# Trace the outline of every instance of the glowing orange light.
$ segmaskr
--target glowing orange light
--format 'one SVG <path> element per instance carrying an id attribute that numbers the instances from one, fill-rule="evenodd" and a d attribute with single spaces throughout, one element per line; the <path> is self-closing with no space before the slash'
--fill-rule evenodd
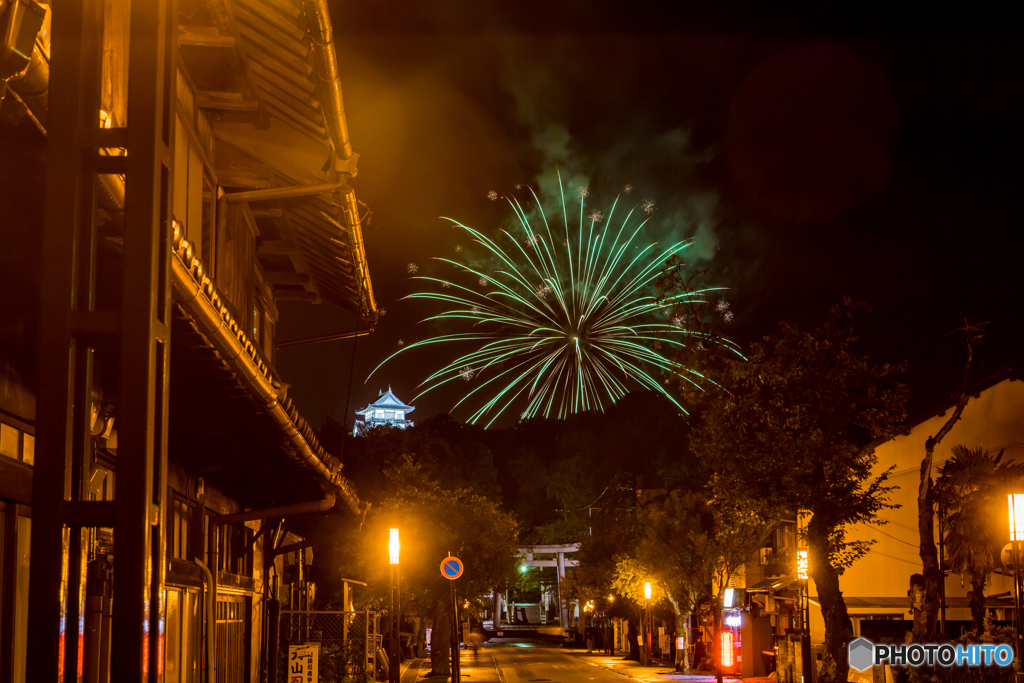
<path id="1" fill-rule="evenodd" d="M 399 528 L 390 528 L 389 549 L 390 564 L 395 565 L 399 564 L 400 545 L 399 534 Z"/>
<path id="2" fill-rule="evenodd" d="M 804 580 L 808 578 L 808 551 L 804 550 L 799 550 L 797 553 L 797 571 L 799 579 Z"/>
<path id="3" fill-rule="evenodd" d="M 734 665 L 734 654 L 733 635 L 731 631 L 725 630 L 721 632 L 721 664 L 726 667 L 730 667 Z"/>
<path id="4" fill-rule="evenodd" d="M 1008 494 L 1009 521 L 1010 541 L 1019 541 L 1024 540 L 1024 494 Z"/>

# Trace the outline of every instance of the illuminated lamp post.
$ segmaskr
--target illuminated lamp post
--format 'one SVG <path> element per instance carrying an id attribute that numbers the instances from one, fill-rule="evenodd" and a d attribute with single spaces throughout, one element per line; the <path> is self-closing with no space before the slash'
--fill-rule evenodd
<path id="1" fill-rule="evenodd" d="M 809 611 L 809 598 L 808 575 L 809 565 L 808 550 L 797 550 L 797 577 L 799 581 L 799 600 L 801 651 L 801 666 L 804 681 L 811 681 L 813 676 L 813 662 L 811 657 Z"/>
<path id="2" fill-rule="evenodd" d="M 646 610 L 646 616 L 643 622 L 644 640 L 644 666 L 651 666 L 652 656 L 651 610 L 650 603 L 652 593 L 651 582 L 645 582 L 644 587 L 644 591 Z"/>
<path id="3" fill-rule="evenodd" d="M 1016 652 L 1020 654 L 1022 644 L 1021 605 L 1020 541 L 1024 539 L 1024 494 L 1008 494 L 1009 527 L 1014 579 L 1015 613 L 1014 617 L 1016 641 Z"/>
<path id="4" fill-rule="evenodd" d="M 800 612 L 801 628 L 805 629 L 809 628 L 807 609 L 809 600 L 808 581 L 808 570 L 809 566 L 807 550 L 797 550 L 797 577 L 800 582 Z"/>
<path id="5" fill-rule="evenodd" d="M 388 675 L 390 683 L 399 683 L 400 677 L 400 580 L 399 567 L 400 543 L 398 528 L 391 528 L 389 543 L 391 608 L 391 642 L 390 646 Z"/>
<path id="6" fill-rule="evenodd" d="M 606 641 L 607 649 L 607 653 L 613 657 L 615 654 L 616 630 L 613 620 L 611 622 L 611 603 L 614 603 L 615 599 L 615 595 L 610 593 L 608 597 L 609 609 L 607 610 L 608 622 L 608 631 Z"/>

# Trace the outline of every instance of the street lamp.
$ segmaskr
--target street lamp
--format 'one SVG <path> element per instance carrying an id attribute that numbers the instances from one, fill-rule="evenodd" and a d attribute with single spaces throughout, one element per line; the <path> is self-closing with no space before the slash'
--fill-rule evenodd
<path id="1" fill-rule="evenodd" d="M 799 582 L 798 605 L 800 628 L 800 646 L 802 679 L 809 682 L 813 680 L 811 651 L 810 644 L 809 597 L 808 579 L 809 575 L 809 558 L 807 549 L 798 549 L 797 554 L 797 577 Z"/>
<path id="2" fill-rule="evenodd" d="M 643 624 L 645 647 L 645 666 L 651 666 L 652 654 L 652 630 L 650 600 L 652 593 L 651 582 L 645 582 L 644 587 L 644 592 L 646 607 L 646 617 Z"/>
<path id="3" fill-rule="evenodd" d="M 389 549 L 390 565 L 398 565 L 399 563 L 400 548 L 399 529 L 397 528 L 390 528 Z"/>
<path id="4" fill-rule="evenodd" d="M 797 550 L 797 576 L 800 588 L 799 601 L 800 625 L 801 629 L 809 629 L 809 602 L 808 579 L 809 562 L 807 550 Z"/>
<path id="5" fill-rule="evenodd" d="M 1021 609 L 1020 542 L 1024 537 L 1024 494 L 1008 494 L 1009 526 L 1012 558 L 1013 558 L 1015 610 L 1015 627 L 1017 642 L 1017 652 L 1021 652 L 1022 640 Z"/>
<path id="6" fill-rule="evenodd" d="M 391 640 L 388 671 L 389 683 L 399 683 L 400 677 L 400 588 L 399 561 L 400 549 L 399 528 L 391 528 L 388 546 L 390 566 L 391 612 Z"/>

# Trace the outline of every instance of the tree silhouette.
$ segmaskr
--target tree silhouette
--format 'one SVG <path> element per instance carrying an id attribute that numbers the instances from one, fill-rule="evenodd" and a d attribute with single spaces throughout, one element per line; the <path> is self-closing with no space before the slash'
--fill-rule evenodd
<path id="1" fill-rule="evenodd" d="M 939 477 L 935 484 L 936 499 L 944 525 L 944 535 L 951 570 L 969 575 L 972 588 L 969 601 L 972 617 L 972 627 L 978 634 L 983 630 L 985 613 L 984 590 L 989 576 L 1000 564 L 1000 554 L 1006 536 L 1003 513 L 1007 494 L 1012 483 L 1024 477 L 1024 463 L 1002 462 L 1003 450 L 994 455 L 979 447 L 971 448 L 958 444 L 951 448 L 952 457 L 939 469 Z"/>

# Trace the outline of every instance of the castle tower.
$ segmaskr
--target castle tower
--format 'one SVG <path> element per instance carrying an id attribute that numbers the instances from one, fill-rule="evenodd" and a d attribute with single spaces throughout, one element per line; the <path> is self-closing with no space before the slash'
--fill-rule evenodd
<path id="1" fill-rule="evenodd" d="M 413 406 L 406 405 L 395 396 L 390 387 L 386 392 L 381 392 L 379 398 L 374 402 L 359 410 L 355 411 L 357 417 L 354 428 L 355 435 L 373 427 L 382 426 L 390 426 L 403 429 L 413 425 L 413 421 L 406 419 L 406 415 L 414 410 Z"/>

